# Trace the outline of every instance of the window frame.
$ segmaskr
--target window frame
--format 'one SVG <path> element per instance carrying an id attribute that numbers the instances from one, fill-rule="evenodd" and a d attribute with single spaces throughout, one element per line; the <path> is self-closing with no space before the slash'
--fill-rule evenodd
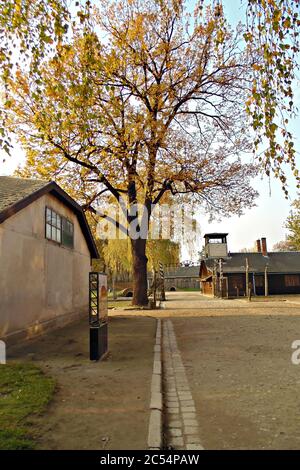
<path id="1" fill-rule="evenodd" d="M 300 285 L 300 275 L 296 273 L 294 274 L 286 274 L 284 275 L 284 279 L 285 287 L 299 287 Z"/>
<path id="2" fill-rule="evenodd" d="M 45 239 L 49 241 L 53 242 L 60 246 L 71 249 L 74 249 L 74 243 L 75 235 L 74 224 L 71 220 L 64 216 L 63 216 L 50 206 L 45 206 Z M 71 229 L 67 235 L 71 237 L 72 243 L 67 243 L 64 239 L 63 234 L 67 232 L 63 230 L 64 223 Z M 60 239 L 58 240 L 52 236 L 52 230 L 54 229 L 60 232 Z M 59 226 L 56 224 L 52 224 L 53 213 L 55 214 L 55 218 L 60 220 Z M 48 236 L 47 226 L 51 226 L 51 237 Z M 48 214 L 49 210 L 51 215 L 50 218 L 50 224 L 48 221 Z"/>
<path id="3" fill-rule="evenodd" d="M 62 245 L 68 248 L 73 249 L 74 249 L 74 226 L 73 222 L 66 217 L 62 216 L 61 219 L 61 241 Z M 69 243 L 64 242 L 64 232 L 66 235 L 66 231 L 64 231 L 64 226 L 63 228 L 64 222 L 66 223 L 67 227 L 71 228 L 71 232 L 67 233 L 67 236 L 70 236 L 71 238 L 72 243 L 69 244 Z"/>

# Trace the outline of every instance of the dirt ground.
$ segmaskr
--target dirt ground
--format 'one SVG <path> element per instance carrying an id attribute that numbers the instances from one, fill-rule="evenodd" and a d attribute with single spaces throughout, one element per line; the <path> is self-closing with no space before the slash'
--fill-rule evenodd
<path id="1" fill-rule="evenodd" d="M 110 356 L 105 362 L 91 363 L 88 359 L 88 329 L 85 321 L 52 333 L 22 347 L 11 349 L 11 358 L 32 360 L 57 380 L 58 388 L 55 398 L 45 415 L 32 421 L 39 449 L 145 449 L 148 429 L 151 374 L 153 362 L 153 348 L 156 325 L 155 317 L 169 318 L 173 321 L 178 343 L 195 403 L 202 442 L 206 449 L 300 449 L 300 366 L 291 364 L 292 342 L 300 338 L 300 296 L 292 296 L 254 299 L 251 303 L 244 299 L 228 300 L 211 299 L 192 292 L 169 293 L 163 309 L 154 311 L 110 310 Z"/>
<path id="2" fill-rule="evenodd" d="M 209 308 L 198 309 L 198 318 L 178 318 L 179 311 L 175 312 L 173 321 L 179 346 L 186 369 L 196 406 L 202 442 L 206 449 L 300 449 L 300 366 L 292 365 L 291 358 L 293 341 L 300 338 L 300 306 L 295 299 L 279 300 L 270 299 L 263 307 L 241 301 L 236 301 L 240 306 L 238 314 L 233 301 L 226 304 L 224 300 L 225 312 L 217 300 L 213 316 Z M 210 301 L 202 298 L 204 307 Z"/>
<path id="3" fill-rule="evenodd" d="M 293 341 L 300 338 L 300 296 L 286 296 L 254 299 L 251 303 L 244 299 L 226 300 L 212 299 L 196 293 L 176 292 L 167 294 L 168 298 L 164 310 L 157 311 L 156 315 L 162 318 L 171 318 L 174 325 L 178 343 L 186 369 L 197 412 L 201 440 L 206 449 L 300 449 L 300 366 L 292 365 L 291 358 Z"/>
<path id="4" fill-rule="evenodd" d="M 156 321 L 152 318 L 121 318 L 115 317 L 110 319 L 109 328 L 109 348 L 112 352 L 104 362 L 90 362 L 88 358 L 88 324 L 83 321 L 56 331 L 22 346 L 10 348 L 8 360 L 25 360 L 34 362 L 57 381 L 57 392 L 45 415 L 32 419 L 32 431 L 39 449 L 109 449 L 146 449 L 149 417 L 150 389 L 153 361 L 153 349 L 156 327 Z"/>
<path id="5" fill-rule="evenodd" d="M 109 316 L 115 316 L 126 315 L 131 317 L 138 316 L 151 316 L 160 318 L 179 317 L 223 316 L 266 315 L 279 315 L 298 316 L 300 313 L 300 295 L 260 297 L 252 298 L 251 302 L 244 298 L 234 299 L 218 299 L 202 295 L 198 292 L 179 292 L 167 292 L 167 301 L 162 303 L 162 308 L 154 311 L 142 310 L 123 309 L 123 307 L 109 310 Z"/>

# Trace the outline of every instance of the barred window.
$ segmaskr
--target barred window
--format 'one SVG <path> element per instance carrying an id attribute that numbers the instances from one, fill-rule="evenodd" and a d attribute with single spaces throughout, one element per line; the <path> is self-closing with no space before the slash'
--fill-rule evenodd
<path id="1" fill-rule="evenodd" d="M 67 218 L 63 217 L 50 208 L 46 206 L 46 217 L 45 234 L 47 239 L 51 240 L 70 248 L 74 248 L 74 225 Z"/>
<path id="2" fill-rule="evenodd" d="M 300 286 L 300 276 L 297 274 L 293 274 L 295 275 L 285 275 L 285 286 L 288 287 L 293 287 Z"/>
<path id="3" fill-rule="evenodd" d="M 231 278 L 231 280 L 232 284 L 235 289 L 243 289 L 244 287 L 243 280 L 241 276 L 242 275 L 233 275 Z"/>

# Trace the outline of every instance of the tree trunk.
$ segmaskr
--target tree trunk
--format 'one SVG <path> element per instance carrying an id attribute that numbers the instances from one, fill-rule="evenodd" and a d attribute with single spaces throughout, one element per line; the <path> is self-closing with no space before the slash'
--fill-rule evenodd
<path id="1" fill-rule="evenodd" d="M 131 244 L 133 264 L 133 295 L 132 304 L 140 306 L 148 306 L 147 285 L 147 267 L 146 246 L 146 240 L 141 238 L 136 240 L 131 240 Z"/>

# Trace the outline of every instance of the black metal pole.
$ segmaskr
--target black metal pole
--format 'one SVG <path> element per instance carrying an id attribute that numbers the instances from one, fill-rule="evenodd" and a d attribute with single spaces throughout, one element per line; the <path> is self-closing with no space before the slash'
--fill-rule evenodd
<path id="1" fill-rule="evenodd" d="M 90 335 L 90 360 L 94 361 L 98 361 L 101 357 L 107 353 L 108 347 L 108 334 L 107 311 L 107 279 L 105 274 L 95 272 L 89 273 L 89 313 Z"/>

